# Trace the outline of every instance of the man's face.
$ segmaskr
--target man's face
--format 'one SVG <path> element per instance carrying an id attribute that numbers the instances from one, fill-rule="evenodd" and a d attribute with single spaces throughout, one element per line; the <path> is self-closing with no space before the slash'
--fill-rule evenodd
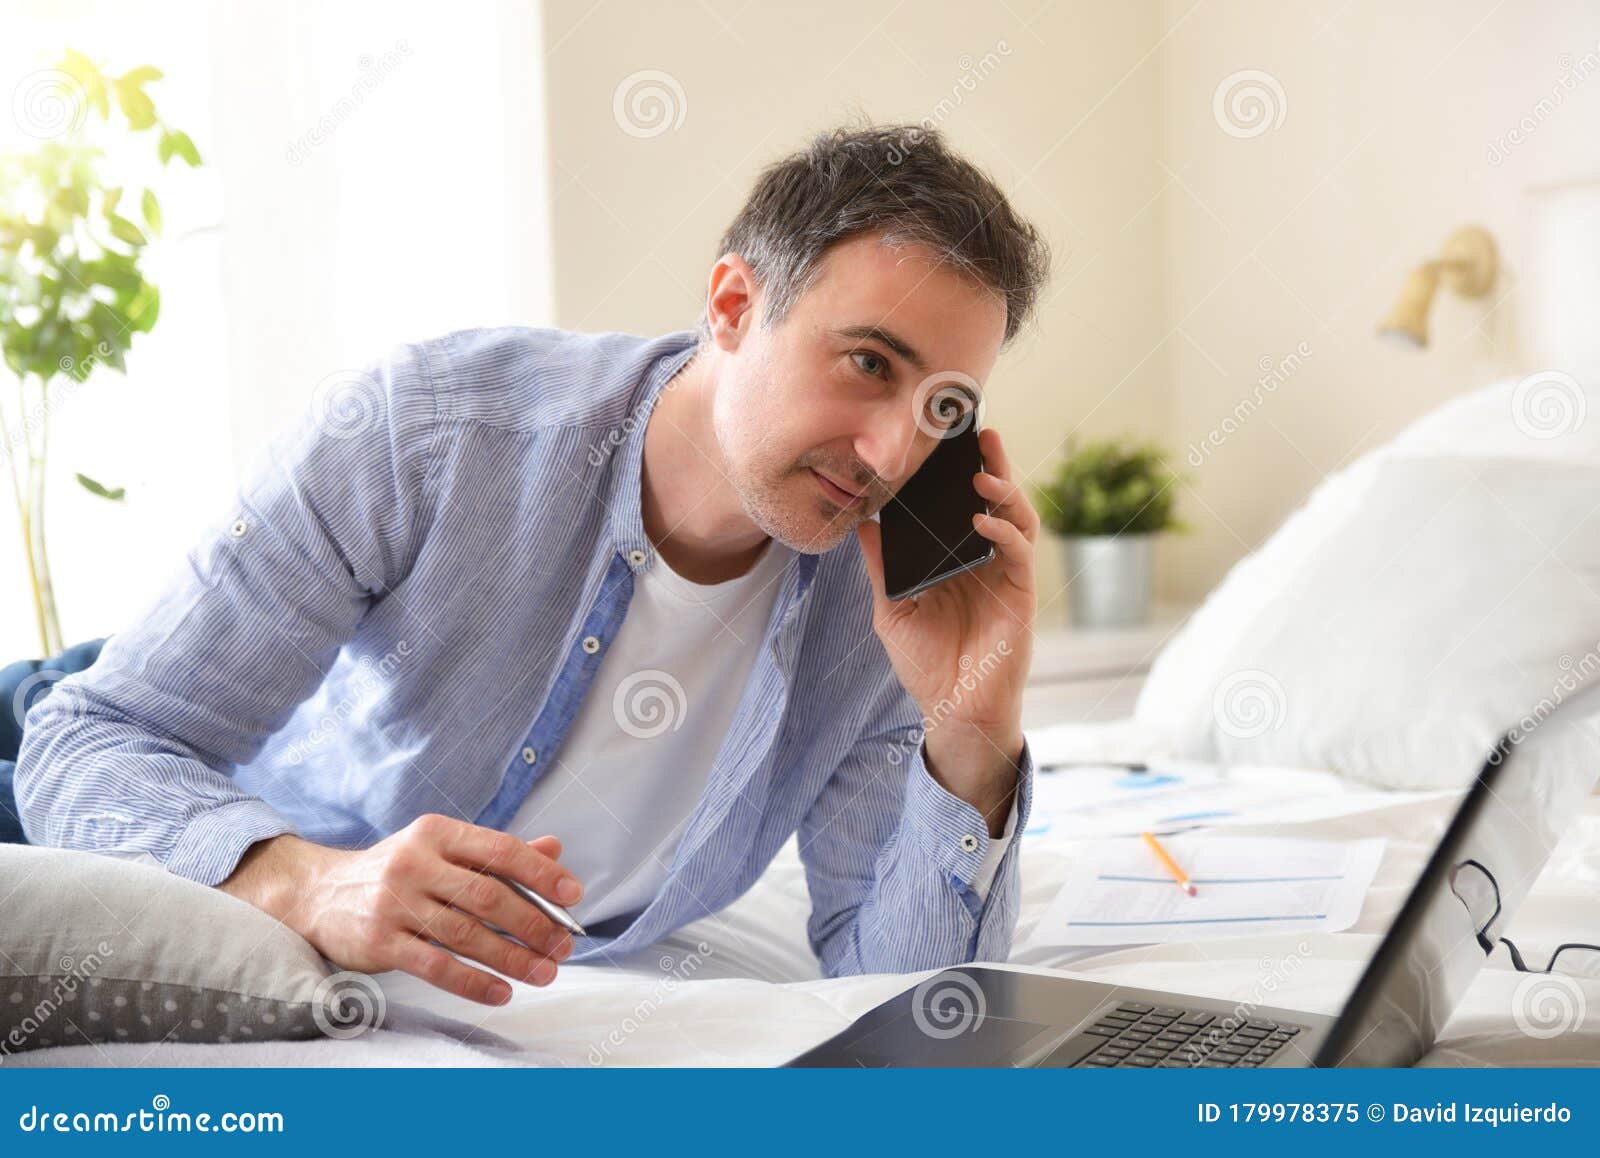
<path id="1" fill-rule="evenodd" d="M 751 325 L 727 357 L 716 395 L 713 421 L 724 458 L 748 515 L 763 531 L 796 550 L 815 553 L 830 549 L 886 503 L 927 459 L 949 419 L 929 409 L 957 383 L 983 385 L 1005 337 L 1006 308 L 999 296 L 950 269 L 923 247 L 886 248 L 875 235 L 862 235 L 836 245 L 825 255 L 818 279 L 773 330 Z M 819 474 L 860 497 L 852 501 L 828 485 Z"/>

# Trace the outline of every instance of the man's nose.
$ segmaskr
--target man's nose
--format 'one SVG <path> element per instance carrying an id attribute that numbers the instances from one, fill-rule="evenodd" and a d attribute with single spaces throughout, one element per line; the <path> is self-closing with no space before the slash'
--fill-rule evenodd
<path id="1" fill-rule="evenodd" d="M 890 486 L 905 476 L 916 441 L 918 425 L 908 403 L 903 399 L 896 399 L 879 408 L 872 417 L 869 425 L 856 439 L 856 454 L 884 486 Z"/>

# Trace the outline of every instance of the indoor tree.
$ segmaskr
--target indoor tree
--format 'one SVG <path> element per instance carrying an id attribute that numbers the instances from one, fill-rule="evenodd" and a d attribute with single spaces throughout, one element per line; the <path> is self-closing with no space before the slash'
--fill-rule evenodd
<path id="1" fill-rule="evenodd" d="M 161 119 L 145 87 L 163 76 L 159 70 L 143 65 L 114 77 L 79 52 L 67 51 L 56 66 L 25 77 L 14 95 L 13 115 L 32 147 L 0 156 L 0 353 L 15 380 L 16 413 L 0 399 L 0 449 L 18 511 L 35 618 L 43 654 L 55 653 L 63 644 L 52 586 L 45 531 L 46 463 L 52 412 L 102 366 L 122 372 L 135 335 L 151 332 L 160 311 L 160 293 L 140 269 L 145 246 L 161 231 L 161 207 L 151 187 L 132 189 L 102 176 L 104 134 L 149 134 L 163 168 L 175 157 L 196 168 L 202 161 L 190 137 Z M 107 501 L 121 501 L 124 491 L 78 472 L 78 483 Z"/>

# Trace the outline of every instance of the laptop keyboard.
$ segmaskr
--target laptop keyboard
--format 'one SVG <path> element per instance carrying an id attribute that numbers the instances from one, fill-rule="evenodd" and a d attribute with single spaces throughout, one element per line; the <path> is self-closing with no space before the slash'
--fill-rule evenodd
<path id="1" fill-rule="evenodd" d="M 1101 1043 L 1075 1064 L 1094 1068 L 1209 1068 L 1258 1067 L 1269 1062 L 1303 1027 L 1258 1018 L 1237 1023 L 1208 1012 L 1126 1001 L 1105 1012 L 1077 1037 L 1101 1037 Z"/>

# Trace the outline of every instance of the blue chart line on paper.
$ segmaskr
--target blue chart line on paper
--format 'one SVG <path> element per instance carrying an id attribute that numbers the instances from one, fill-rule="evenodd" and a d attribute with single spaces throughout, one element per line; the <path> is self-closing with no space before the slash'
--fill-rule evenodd
<path id="1" fill-rule="evenodd" d="M 1387 843 L 1381 838 L 1335 841 L 1229 835 L 1224 829 L 1169 838 L 1164 845 L 1198 891 L 1192 896 L 1178 888 L 1173 876 L 1162 874 L 1146 844 L 1134 837 L 1086 841 L 1074 847 L 1067 878 L 1035 929 L 1028 943 L 1058 946 L 1122 945 L 1235 936 L 1249 929 L 1270 926 L 1276 930 L 1335 932 L 1355 924 Z"/>
<path id="2" fill-rule="evenodd" d="M 1231 923 L 1235 924 L 1257 922 L 1290 921 L 1306 920 L 1306 914 L 1288 914 L 1222 918 L 1196 918 L 1153 921 L 1070 921 L 1069 925 L 1083 927 L 1109 927 L 1199 925 Z M 1313 919 L 1323 919 L 1326 914 L 1316 914 Z"/>

